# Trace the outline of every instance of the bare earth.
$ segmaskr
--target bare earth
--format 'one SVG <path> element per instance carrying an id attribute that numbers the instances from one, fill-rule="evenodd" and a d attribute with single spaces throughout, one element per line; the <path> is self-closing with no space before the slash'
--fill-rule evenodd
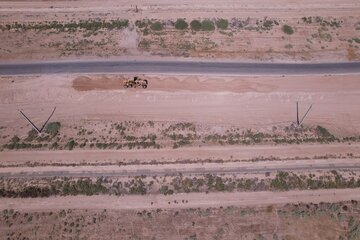
<path id="1" fill-rule="evenodd" d="M 102 29 L 95 32 L 78 29 L 74 31 L 42 30 L 1 30 L 0 60 L 48 59 L 91 58 L 105 57 L 130 58 L 178 57 L 232 59 L 250 61 L 348 61 L 359 60 L 359 41 L 359 37 L 360 21 L 359 16 L 360 6 L 357 0 L 293 1 L 268 1 L 264 0 L 235 2 L 230 0 L 224 1 L 206 0 L 194 1 L 183 0 L 172 2 L 161 0 L 141 1 L 105 1 L 82 1 L 1 1 L 0 12 L 0 25 L 19 23 L 39 23 L 56 21 L 67 22 L 94 19 L 129 19 L 129 28 L 108 30 Z M 185 18 L 189 23 L 195 19 L 215 19 L 223 18 L 229 21 L 229 27 L 224 30 L 204 31 L 196 32 L 189 30 L 175 30 L 174 23 L 179 18 Z M 161 31 L 145 30 L 135 25 L 137 20 L 141 21 L 145 19 L 161 22 L 165 28 Z M 284 24 L 292 26 L 295 32 L 291 35 L 284 34 L 281 28 Z M 336 27 L 328 25 L 321 26 L 323 20 L 330 23 L 334 21 L 340 24 Z M 274 21 L 270 27 L 261 27 L 266 20 Z M 304 23 L 302 17 L 312 17 L 311 23 Z"/>
<path id="2" fill-rule="evenodd" d="M 358 227 L 359 221 L 359 209 L 357 201 L 335 203 L 323 203 L 346 199 L 359 198 L 359 190 L 339 190 L 303 191 L 272 193 L 274 192 L 213 194 L 185 194 L 170 196 L 121 197 L 101 196 L 34 199 L 3 199 L 0 205 L 2 212 L 0 231 L 4 236 L 11 237 L 47 238 L 60 239 L 68 238 L 85 239 L 98 239 L 98 235 L 103 239 L 242 239 L 335 239 L 358 236 L 353 229 Z M 313 202 L 307 204 L 299 203 L 303 200 Z"/>
<path id="3" fill-rule="evenodd" d="M 124 90 L 120 85 L 125 76 L 117 75 L 93 75 L 89 76 L 57 75 L 43 76 L 1 77 L 0 86 L 1 125 L 11 128 L 11 132 L 20 136 L 26 134 L 28 130 L 17 110 L 23 109 L 35 123 L 42 124 L 55 105 L 57 106 L 56 117 L 64 126 L 81 121 L 89 122 L 104 121 L 160 121 L 174 122 L 183 121 L 222 125 L 236 125 L 246 128 L 266 129 L 278 125 L 285 124 L 289 125 L 296 120 L 296 101 L 300 101 L 300 113 L 304 114 L 308 107 L 313 103 L 313 108 L 304 124 L 313 125 L 317 124 L 328 128 L 332 133 L 343 136 L 359 134 L 360 127 L 358 105 L 360 84 L 358 75 L 308 76 L 280 76 L 276 77 L 256 76 L 225 76 L 221 77 L 205 76 L 177 76 L 151 75 L 143 76 L 150 81 L 148 90 Z M 84 86 L 78 78 L 88 79 L 89 83 Z"/>
<path id="4" fill-rule="evenodd" d="M 310 204 L 288 204 L 284 206 L 273 205 L 265 207 L 233 207 L 178 209 L 134 210 L 100 209 L 86 210 L 78 209 L 63 209 L 55 211 L 45 209 L 35 210 L 24 209 L 20 210 L 4 209 L 2 219 L 4 223 L 0 225 L 0 230 L 4 236 L 11 238 L 20 238 L 24 237 L 42 239 L 48 238 L 57 239 L 98 239 L 98 235 L 103 239 L 244 239 L 337 239 L 355 236 L 353 229 L 357 227 L 359 216 L 358 212 L 359 207 L 356 201 L 351 202 Z M 347 226 L 348 219 L 352 219 L 352 224 Z"/>
<path id="5" fill-rule="evenodd" d="M 149 88 L 124 90 L 121 85 L 123 78 L 132 76 L 114 75 L 64 75 L 2 77 L 0 83 L 0 94 L 1 144 L 6 144 L 16 135 L 23 140 L 27 137 L 31 128 L 17 110 L 22 109 L 36 124 L 41 125 L 55 105 L 57 109 L 51 121 L 57 121 L 61 123 L 59 138 L 64 139 L 84 137 L 82 130 L 91 131 L 90 136 L 87 132 L 84 138 L 118 137 L 115 132 L 109 133 L 109 126 L 123 121 L 134 121 L 127 131 L 135 131 L 137 122 L 147 123 L 141 129 L 151 132 L 162 126 L 184 122 L 196 124 L 199 133 L 209 128 L 224 134 L 228 128 L 252 129 L 267 132 L 290 126 L 295 120 L 295 102 L 300 101 L 300 112 L 304 113 L 309 105 L 314 105 L 303 125 L 308 127 L 320 125 L 326 128 L 337 137 L 358 136 L 360 127 L 358 106 L 360 89 L 358 75 L 304 76 L 190 76 L 148 75 L 140 76 L 149 80 Z M 175 162 L 181 160 L 204 160 L 208 159 L 229 161 L 258 159 L 260 161 L 237 163 L 242 166 L 257 165 L 268 166 L 311 163 L 321 162 L 325 164 L 338 163 L 354 165 L 358 163 L 360 151 L 358 141 L 349 142 L 286 144 L 261 143 L 252 146 L 238 145 L 227 146 L 217 145 L 196 145 L 174 149 L 165 143 L 161 149 L 82 150 L 77 147 L 73 151 L 40 149 L 21 151 L 4 149 L 0 154 L 0 163 L 4 166 L 30 165 L 43 164 L 45 168 L 2 168 L 2 172 L 37 171 L 44 169 L 56 170 L 51 164 L 116 164 L 120 161 L 126 163 L 148 163 L 154 160 L 161 162 Z M 87 209 L 91 212 L 106 208 L 116 211 L 123 209 L 135 209 L 182 208 L 186 209 L 195 208 L 218 207 L 228 205 L 244 206 L 251 205 L 252 209 L 272 205 L 280 208 L 286 203 L 334 202 L 359 199 L 358 189 L 277 192 L 248 192 L 187 194 L 167 196 L 155 195 L 115 197 L 111 196 L 10 199 L 2 198 L 0 205 L 3 210 L 13 208 L 20 212 L 51 211 L 72 208 Z M 317 227 L 324 221 L 335 225 L 337 230 L 348 221 L 332 223 L 330 218 L 322 219 L 316 218 L 303 222 Z M 88 166 L 73 169 L 95 170 L 99 166 Z M 346 231 L 335 230 L 334 236 L 347 235 Z M 46 234 L 53 235 L 50 229 L 41 231 Z M 283 235 L 287 228 L 274 232 Z M 281 161 L 263 161 L 279 157 Z M 316 227 L 315 233 L 320 235 L 323 231 Z M 0 224 L 0 231 L 9 234 L 7 227 L 2 230 Z M 128 169 L 136 169 L 137 165 L 129 165 Z M 16 234 L 27 232 L 17 228 Z M 298 239 L 292 232 L 289 239 Z M 103 167 L 107 171 L 112 171 L 111 166 Z M 258 224 L 260 220 L 256 217 L 251 219 Z M 51 220 L 50 223 L 59 224 L 58 220 Z M 14 226 L 23 226 L 21 222 L 16 222 Z M 270 221 L 265 223 L 267 227 L 272 226 Z M 71 167 L 65 167 L 61 170 L 68 171 Z M 149 121 L 156 127 L 145 127 L 150 125 Z M 151 227 L 147 222 L 143 227 Z M 201 166 L 196 164 L 185 167 Z M 265 234 L 261 229 L 258 234 Z M 250 235 L 250 239 L 257 235 Z M 82 216 L 91 216 L 87 213 Z"/>
<path id="6" fill-rule="evenodd" d="M 360 238 L 359 179 L 360 141 L 360 74 L 288 76 L 226 76 L 145 74 L 139 77 L 149 80 L 148 89 L 123 89 L 123 80 L 135 76 L 119 74 L 63 74 L 53 75 L 13 76 L 0 77 L 0 174 L 48 173 L 57 180 L 59 191 L 52 190 L 48 197 L 30 198 L 35 185 L 49 187 L 50 177 L 41 179 L 1 178 L 0 195 L 18 197 L 0 199 L 0 239 L 165 239 L 199 240 L 204 239 L 344 239 L 355 240 Z M 299 62 L 331 62 L 360 60 L 360 2 L 353 0 L 279 0 L 275 1 L 263 0 L 226 1 L 204 0 L 193 1 L 142 0 L 14 1 L 0 1 L 0 62 L 19 61 L 114 58 L 129 59 L 208 59 L 246 61 Z M 300 172 L 298 182 L 318 180 L 325 185 L 316 190 L 303 190 L 311 187 L 292 187 L 290 191 L 278 191 L 248 190 L 242 193 L 238 187 L 229 192 L 217 182 L 210 191 L 172 194 L 160 189 L 173 180 L 159 177 L 155 180 L 156 190 L 141 196 L 141 190 L 107 193 L 113 195 L 75 196 L 62 196 L 82 192 L 62 186 L 61 172 L 88 174 L 87 183 L 98 180 L 91 173 L 99 175 L 119 171 L 134 173 L 183 170 L 212 170 L 232 168 L 284 168 L 289 167 L 308 167 Z M 175 20 L 183 17 L 189 24 L 193 20 L 228 20 L 229 25 L 223 29 L 218 26 L 213 30 L 180 30 L 175 28 Z M 255 178 L 260 187 L 264 178 L 281 186 L 281 176 L 275 171 L 264 173 L 224 174 L 215 181 L 234 178 Z M 22 109 L 36 125 L 41 126 L 56 105 L 56 110 L 51 120 L 55 132 L 38 136 L 19 113 Z M 295 128 L 297 101 L 301 117 L 312 103 L 312 108 L 301 128 Z M 114 192 L 119 181 L 115 177 L 101 179 L 102 184 L 108 184 Z M 141 182 L 123 175 L 127 191 Z M 113 20 L 129 20 L 127 26 L 111 25 Z M 312 169 L 313 165 L 335 167 L 324 171 Z M 350 170 L 334 171 L 338 165 L 349 166 Z M 288 24 L 295 32 L 287 34 L 282 28 Z M 59 28 L 59 24 L 80 24 L 76 27 Z M 98 29 L 93 21 L 104 21 L 104 27 Z M 142 178 L 148 185 L 156 176 L 149 176 Z M 184 185 L 191 184 L 193 176 L 189 174 Z M 73 184 L 79 179 L 74 177 L 66 183 Z M 100 187 L 94 183 L 84 187 Z M 94 188 L 79 194 L 86 194 Z M 240 140 L 234 141 L 236 134 Z"/>
<path id="7" fill-rule="evenodd" d="M 193 147 L 186 147 L 178 149 L 167 149 L 121 150 L 94 150 L 50 151 L 45 150 L 41 151 L 5 151 L 0 153 L 2 166 L 12 166 L 28 164 L 40 164 L 44 165 L 59 164 L 63 164 L 67 165 L 74 164 L 95 164 L 99 165 L 104 164 L 133 163 L 151 163 L 152 161 L 174 163 L 187 160 L 213 160 L 234 161 L 264 159 L 263 160 L 277 158 L 285 160 L 308 159 L 323 157 L 329 158 L 334 157 L 348 158 L 350 153 L 355 157 L 360 157 L 360 144 L 339 144 L 319 145 L 286 146 L 243 146 L 203 147 L 199 148 Z M 359 159 L 358 158 L 346 159 L 355 161 Z"/>
<path id="8" fill-rule="evenodd" d="M 226 206 L 254 206 L 283 205 L 287 203 L 299 203 L 303 202 L 307 203 L 334 202 L 339 202 L 354 199 L 360 199 L 360 189 L 337 189 L 335 190 L 322 190 L 300 191 L 276 192 L 245 192 L 223 193 L 210 193 L 205 195 L 204 193 L 195 193 L 177 194 L 168 196 L 160 195 L 132 196 L 124 196 L 120 197 L 112 196 L 94 196 L 88 197 L 84 196 L 70 197 L 57 197 L 30 199 L 21 199 L 3 198 L 0 204 L 0 209 L 10 209 L 15 208 L 22 211 L 45 210 L 78 209 L 112 209 L 116 210 L 123 209 L 147 209 L 196 208 L 200 207 L 202 208 Z"/>

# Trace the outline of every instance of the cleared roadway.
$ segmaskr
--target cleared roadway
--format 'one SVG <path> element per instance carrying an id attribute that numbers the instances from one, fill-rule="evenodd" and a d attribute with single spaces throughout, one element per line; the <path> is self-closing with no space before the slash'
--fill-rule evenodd
<path id="1" fill-rule="evenodd" d="M 235 206 L 243 207 L 256 206 L 283 205 L 289 203 L 302 203 L 339 202 L 360 199 L 360 187 L 353 189 L 327 189 L 295 191 L 273 192 L 269 191 L 251 192 L 211 192 L 205 195 L 205 193 L 183 193 L 168 195 L 158 194 L 136 195 L 113 196 L 105 195 L 83 196 L 61 196 L 42 198 L 1 198 L 0 205 L 0 210 L 7 209 L 15 209 L 19 211 L 36 211 L 71 209 L 97 209 L 101 211 L 108 209 L 118 210 L 123 209 L 175 209 L 184 208 L 182 209 Z"/>
<path id="2" fill-rule="evenodd" d="M 357 159 L 319 159 L 321 160 L 281 161 L 259 162 L 233 162 L 220 164 L 218 163 L 191 164 L 175 164 L 153 165 L 132 165 L 120 166 L 116 165 L 98 166 L 54 167 L 56 166 L 46 167 L 18 167 L 0 168 L 0 177 L 9 178 L 40 178 L 63 177 L 106 177 L 149 176 L 173 176 L 181 174 L 186 175 L 221 174 L 233 174 L 256 173 L 274 172 L 283 171 L 308 171 L 323 170 L 327 171 L 334 170 L 352 170 L 356 171 L 360 170 L 360 161 Z"/>
<path id="3" fill-rule="evenodd" d="M 315 74 L 343 74 L 360 73 L 360 62 L 326 63 L 248 63 L 226 62 L 210 62 L 188 61 L 118 61 L 106 60 L 104 61 L 70 61 L 48 62 L 22 63 L 18 63 L 0 64 L 0 75 L 15 75 L 38 74 L 82 73 L 159 73 L 168 74 L 172 73 L 185 74 L 199 74 L 254 75 L 292 75 Z"/>

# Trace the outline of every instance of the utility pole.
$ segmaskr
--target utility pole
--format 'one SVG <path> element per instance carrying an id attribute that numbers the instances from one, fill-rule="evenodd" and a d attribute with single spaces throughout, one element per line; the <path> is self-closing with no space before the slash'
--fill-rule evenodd
<path id="1" fill-rule="evenodd" d="M 300 123 L 299 122 L 299 115 L 298 102 L 296 102 L 296 106 L 297 118 L 297 125 L 298 127 Z"/>
<path id="2" fill-rule="evenodd" d="M 22 115 L 30 124 L 36 132 L 37 132 L 40 136 L 41 132 L 29 118 L 20 110 L 19 111 Z"/>
<path id="3" fill-rule="evenodd" d="M 55 106 L 52 112 L 41 128 L 40 130 L 20 109 L 19 111 L 23 117 L 27 120 L 36 132 L 40 135 L 43 130 L 50 119 L 53 115 L 56 109 L 56 108 Z"/>
<path id="4" fill-rule="evenodd" d="M 299 108 L 298 104 L 299 105 L 297 101 L 296 104 L 296 119 L 297 127 L 300 127 L 303 122 L 310 111 L 312 107 L 312 103 L 304 115 L 301 119 L 300 121 L 299 118 Z"/>
<path id="5" fill-rule="evenodd" d="M 299 124 L 300 126 L 311 109 L 312 108 L 312 104 L 311 104 L 307 111 L 301 120 Z"/>

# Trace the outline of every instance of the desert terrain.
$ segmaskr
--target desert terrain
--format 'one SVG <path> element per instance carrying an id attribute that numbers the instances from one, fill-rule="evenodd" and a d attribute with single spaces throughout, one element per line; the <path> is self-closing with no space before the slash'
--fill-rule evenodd
<path id="1" fill-rule="evenodd" d="M 79 73 L 75 71 L 46 74 L 43 63 L 106 61 L 184 61 L 188 63 L 206 61 L 223 63 L 238 62 L 308 64 L 317 69 L 316 63 L 338 63 L 353 64 L 360 60 L 360 3 L 352 0 L 272 1 L 266 0 L 224 1 L 202 0 L 194 1 L 136 0 L 18 1 L 0 0 L 0 239 L 177 239 L 181 240 L 234 239 L 360 239 L 360 71 L 328 73 L 323 69 L 319 74 L 292 74 L 279 71 L 270 75 L 262 73 L 236 74 L 181 72 L 138 73 L 120 72 Z M 31 74 L 1 74 L 9 62 L 16 65 L 38 62 L 38 72 Z M 148 81 L 147 87 L 125 88 L 124 82 L 135 77 Z"/>
<path id="2" fill-rule="evenodd" d="M 359 60 L 360 32 L 360 23 L 359 19 L 360 5 L 355 0 L 277 1 L 258 0 L 254 1 L 225 1 L 203 0 L 193 1 L 183 0 L 174 2 L 161 0 L 141 1 L 88 1 L 80 0 L 78 1 L 1 1 L 0 12 L 0 60 L 35 60 L 114 58 L 141 58 L 178 57 L 208 59 L 223 59 L 247 61 L 294 61 L 350 61 Z"/>
<path id="3" fill-rule="evenodd" d="M 347 211 L 342 210 L 347 201 L 359 199 L 360 142 L 358 103 L 360 91 L 357 74 L 340 75 L 266 76 L 163 75 L 145 74 L 140 76 L 149 81 L 148 89 L 123 89 L 122 81 L 132 75 L 110 74 L 59 74 L 55 75 L 2 76 L 0 83 L 1 124 L 0 135 L 1 147 L 0 190 L 3 219 L 1 230 L 11 239 L 27 235 L 30 239 L 60 236 L 86 239 L 91 238 L 88 227 L 93 226 L 110 234 L 107 238 L 134 239 L 206 239 L 212 236 L 218 239 L 231 239 L 239 230 L 243 239 L 300 239 L 305 237 L 293 228 L 311 225 L 314 229 L 314 239 L 324 239 L 324 230 L 332 224 L 333 233 L 328 232 L 330 239 L 358 237 L 356 230 L 359 219 L 357 205 L 353 202 Z M 189 208 L 207 212 L 198 228 L 192 230 L 180 225 L 165 232 L 159 232 L 148 223 L 157 224 L 179 214 L 184 220 L 190 218 Z M 218 218 L 231 219 L 233 215 L 224 213 L 222 209 L 233 209 L 229 212 L 252 212 L 247 221 L 220 233 L 204 229 L 206 222 Z M 339 212 L 318 213 L 318 210 L 302 210 L 307 203 L 324 205 L 334 203 Z M 22 110 L 37 126 L 42 126 L 55 107 L 55 111 L 42 134 L 38 135 L 18 111 Z M 100 214 L 103 220 L 95 223 L 69 227 L 70 219 L 91 219 Z M 296 102 L 299 102 L 300 118 L 312 106 L 300 127 L 296 127 Z M 142 230 L 123 223 L 121 218 L 128 218 Z M 21 215 L 33 216 L 30 221 L 16 220 Z M 136 224 L 140 219 L 144 211 L 148 221 Z M 266 218 L 263 229 L 258 227 L 261 218 Z M 301 216 L 295 216 L 291 211 L 300 212 Z M 274 220 L 281 224 L 277 227 L 273 225 Z M 10 212 L 15 215 L 10 222 Z M 120 223 L 122 231 L 117 230 Z"/>
<path id="4" fill-rule="evenodd" d="M 300 204 L 288 204 L 281 207 L 276 205 L 260 206 L 254 208 L 237 206 L 227 207 L 212 207 L 181 209 L 150 209 L 146 210 L 96 209 L 89 210 L 79 209 L 60 209 L 58 207 L 50 209 L 22 209 L 18 210 L 8 209 L 2 212 L 1 221 L 5 222 L 2 228 L 5 238 L 45 239 L 50 238 L 68 239 L 72 238 L 79 239 L 98 239 L 94 236 L 102 235 L 102 239 L 244 239 L 357 239 L 358 224 L 359 212 L 359 207 L 356 201 L 351 202 Z M 346 229 L 352 229 L 347 233 Z M 76 199 L 80 201 L 84 199 Z"/>

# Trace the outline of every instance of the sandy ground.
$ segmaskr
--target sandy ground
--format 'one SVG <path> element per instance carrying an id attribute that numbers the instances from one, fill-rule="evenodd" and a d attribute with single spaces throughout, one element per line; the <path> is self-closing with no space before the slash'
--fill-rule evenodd
<path id="1" fill-rule="evenodd" d="M 124 121 L 152 121 L 160 123 L 185 121 L 211 125 L 215 128 L 226 126 L 240 127 L 242 129 L 250 128 L 261 131 L 269 131 L 275 126 L 288 126 L 296 120 L 295 102 L 300 101 L 300 115 L 304 114 L 308 106 L 313 103 L 313 107 L 303 124 L 310 126 L 321 125 L 337 136 L 358 136 L 360 127 L 360 114 L 358 108 L 360 83 L 357 75 L 307 76 L 225 76 L 221 77 L 209 76 L 179 76 L 149 75 L 145 76 L 149 81 L 149 88 L 145 90 L 132 89 L 127 91 L 120 86 L 124 76 L 116 75 L 50 75 L 46 76 L 34 76 L 2 77 L 0 83 L 0 110 L 1 127 L 0 132 L 2 144 L 7 143 L 15 134 L 23 139 L 31 128 L 17 110 L 21 109 L 40 127 L 56 105 L 57 109 L 51 121 L 59 121 L 64 129 L 85 126 L 96 132 L 100 130 L 101 123 L 105 124 Z M 150 150 L 92 151 L 56 152 L 34 152 L 30 155 L 26 152 L 0 152 L 1 163 L 5 165 L 17 163 L 36 162 L 42 163 L 46 160 L 55 163 L 86 162 L 93 163 L 142 160 L 173 161 L 190 159 L 236 159 L 240 160 L 264 157 L 294 158 L 299 157 L 313 158 L 317 156 L 332 155 L 344 157 L 348 154 L 359 155 L 359 146 L 355 143 L 350 144 L 269 146 L 249 146 L 199 147 L 191 148 Z"/>
<path id="2" fill-rule="evenodd" d="M 172 2 L 163 0 L 109 1 L 0 1 L 0 25 L 17 22 L 67 21 L 99 18 L 109 20 L 119 18 L 130 19 L 130 26 L 125 30 L 100 32 L 96 35 L 85 36 L 87 32 L 27 32 L 0 30 L 0 61 L 39 59 L 117 57 L 153 58 L 162 56 L 179 57 L 277 61 L 348 61 L 359 59 L 359 45 L 351 39 L 358 38 L 360 4 L 353 0 L 272 1 L 262 0 L 236 2 L 232 1 L 195 1 L 183 0 Z M 216 127 L 231 126 L 269 131 L 275 126 L 289 125 L 295 121 L 295 102 L 300 101 L 300 112 L 304 113 L 309 105 L 314 105 L 304 124 L 308 126 L 322 125 L 338 136 L 360 136 L 360 115 L 358 103 L 360 98 L 360 86 L 359 75 L 309 76 L 183 76 L 145 75 L 150 83 L 147 90 L 124 90 L 121 86 L 122 75 L 63 75 L 0 77 L 0 143 L 6 143 L 15 135 L 25 137 L 31 128 L 19 114 L 18 109 L 24 110 L 35 123 L 41 124 L 55 105 L 57 110 L 52 120 L 61 122 L 65 129 L 89 124 L 96 131 L 98 123 L 129 121 L 153 121 L 159 123 L 178 122 L 182 121 L 209 124 Z M 70 234 L 60 218 L 38 225 L 33 225 L 28 219 L 20 220 L 14 226 L 5 220 L 0 223 L 1 236 L 15 236 L 15 232 L 25 233 L 34 238 L 54 236 L 93 239 L 100 234 L 109 238 L 123 236 L 127 239 L 149 239 L 153 232 L 163 233 L 155 239 L 221 239 L 221 231 L 225 239 L 233 239 L 245 232 L 243 239 L 259 239 L 264 233 L 270 238 L 280 231 L 285 239 L 332 239 L 345 234 L 344 226 L 348 224 L 332 217 L 320 216 L 294 220 L 294 215 L 280 219 L 278 211 L 272 211 L 272 206 L 266 215 L 253 215 L 249 218 L 229 219 L 229 212 L 218 218 L 200 214 L 199 227 L 189 230 L 192 223 L 172 217 L 158 222 L 128 218 L 126 214 L 113 216 L 107 227 L 116 222 L 116 227 L 109 232 L 99 228 L 99 222 L 88 230 L 86 235 L 75 230 Z M 234 206 L 256 208 L 270 205 L 281 206 L 287 204 L 331 202 L 360 199 L 360 189 L 338 189 L 309 191 L 225 193 L 128 196 L 86 196 L 25 199 L 0 199 L 0 209 L 14 209 L 22 211 L 60 211 L 64 209 L 77 209 L 85 211 L 102 211 L 106 209 L 117 211 L 168 209 L 180 209 Z M 350 164 L 359 159 L 346 157 L 359 154 L 359 143 L 322 145 L 276 145 L 192 148 L 149 150 L 93 151 L 0 151 L 0 164 L 49 163 L 96 163 L 139 160 L 148 162 L 152 160 L 171 161 L 206 158 L 231 160 L 236 158 L 240 160 L 265 157 L 294 158 L 298 157 L 309 158 L 308 162 L 334 163 L 335 159 L 312 160 L 315 156 L 333 155 L 345 158 L 335 161 Z M 133 25 L 139 19 L 175 20 L 179 18 L 193 19 L 220 18 L 246 20 L 249 16 L 253 22 L 267 18 L 279 21 L 280 25 L 268 31 L 245 30 L 208 33 L 182 33 L 167 27 L 162 34 L 154 33 L 147 35 Z M 303 16 L 316 16 L 343 21 L 342 27 L 322 29 L 316 24 L 307 25 L 301 22 Z M 295 33 L 289 37 L 280 30 L 282 24 L 289 24 L 294 27 Z M 120 217 L 134 226 L 125 228 L 117 222 Z M 244 163 L 269 165 L 273 162 Z M 291 160 L 291 164 L 300 164 L 304 161 Z M 240 229 L 232 223 L 242 221 Z M 204 228 L 213 235 L 204 235 Z M 36 231 L 45 225 L 48 229 Z M 6 167 L 0 171 L 10 172 Z M 282 165 L 283 161 L 272 164 Z M 14 171 L 25 170 L 17 167 Z M 171 227 L 172 233 L 166 232 Z"/>
<path id="3" fill-rule="evenodd" d="M 358 75 L 262 77 L 258 76 L 248 77 L 244 76 L 240 77 L 172 76 L 145 76 L 149 81 L 149 88 L 145 90 L 124 90 L 118 85 L 107 90 L 96 89 L 88 91 L 78 91 L 78 85 L 73 85 L 79 77 L 72 75 L 51 75 L 47 76 L 2 77 L 0 83 L 0 110 L 1 125 L 10 128 L 13 134 L 23 135 L 27 133 L 29 129 L 17 109 L 22 109 L 34 122 L 41 125 L 55 105 L 57 109 L 52 120 L 71 125 L 74 122 L 82 120 L 90 122 L 100 120 L 123 121 L 127 120 L 142 121 L 162 121 L 175 122 L 184 121 L 223 125 L 232 125 L 247 128 L 267 129 L 280 124 L 290 124 L 296 120 L 296 101 L 300 102 L 300 115 L 304 114 L 308 107 L 313 104 L 312 109 L 304 123 L 310 125 L 320 125 L 327 128 L 334 134 L 344 136 L 359 134 L 360 127 L 358 105 L 360 84 Z M 124 77 L 115 75 L 92 75 L 85 76 L 106 86 L 108 79 L 114 79 L 120 83 Z"/>
<path id="4" fill-rule="evenodd" d="M 360 189 L 337 189 L 335 190 L 318 190 L 298 191 L 276 192 L 249 192 L 219 193 L 193 193 L 169 195 L 123 196 L 122 197 L 108 196 L 95 196 L 55 197 L 30 199 L 10 198 L 3 198 L 0 204 L 0 209 L 37 210 L 79 209 L 155 209 L 160 208 L 164 209 L 179 208 L 200 208 L 227 206 L 263 206 L 275 204 L 280 205 L 288 203 L 303 203 L 336 202 L 350 200 L 360 200 Z"/>
<path id="5" fill-rule="evenodd" d="M 102 239 L 158 239 L 162 240 L 207 239 L 222 239 L 226 240 L 239 239 L 247 240 L 260 239 L 287 239 L 291 240 L 314 239 L 337 239 L 352 236 L 358 237 L 358 233 L 353 231 L 358 225 L 359 216 L 358 211 L 360 206 L 354 201 L 350 202 L 311 204 L 288 204 L 284 206 L 272 205 L 264 207 L 236 207 L 232 206 L 226 207 L 199 209 L 192 208 L 186 209 L 156 209 L 140 210 L 94 209 L 61 209 L 55 211 L 51 209 L 29 210 L 7 209 L 3 211 L 0 224 L 0 230 L 4 236 L 10 238 L 50 239 L 98 239 L 100 235 Z"/>
<path id="6" fill-rule="evenodd" d="M 290 2 L 285 0 L 277 1 L 267 1 L 263 0 L 234 2 L 229 0 L 220 2 L 212 0 L 191 1 L 185 0 L 170 2 L 162 0 L 144 1 L 106 1 L 106 4 L 98 1 L 82 1 L 1 1 L 0 12 L 0 20 L 2 24 L 18 22 L 22 23 L 52 21 L 75 21 L 91 19 L 126 19 L 130 20 L 130 26 L 124 30 L 101 31 L 95 36 L 82 31 L 70 32 L 44 31 L 3 31 L 0 37 L 2 44 L 0 51 L 1 61 L 28 59 L 88 58 L 109 57 L 125 58 L 130 56 L 139 58 L 168 57 L 178 57 L 232 59 L 251 61 L 345 61 L 359 60 L 359 44 L 352 40 L 358 37 L 359 20 L 358 14 L 360 7 L 358 2 L 353 0 L 300 1 Z M 224 18 L 230 21 L 235 18 L 245 22 L 249 19 L 249 30 L 231 28 L 225 31 L 203 32 L 194 34 L 190 31 L 175 31 L 170 22 L 174 22 L 178 18 L 185 18 L 189 21 L 196 19 L 209 19 Z M 151 19 L 162 21 L 167 27 L 160 33 L 155 32 L 145 33 L 134 25 L 136 20 Z M 319 16 L 329 21 L 335 19 L 342 22 L 342 26 L 338 28 L 321 28 L 318 23 L 304 24 L 300 18 L 310 16 L 314 17 Z M 254 30 L 256 21 L 264 21 L 264 18 L 279 21 L 278 25 L 269 30 Z M 290 36 L 284 34 L 281 29 L 282 24 L 288 24 L 294 27 L 295 33 Z"/>
<path id="7" fill-rule="evenodd" d="M 84 150 L 62 151 L 8 151 L 0 152 L 1 164 L 4 166 L 9 166 L 39 164 L 45 165 L 58 164 L 116 164 L 120 162 L 125 163 L 151 163 L 152 161 L 161 162 L 197 161 L 216 160 L 230 161 L 239 160 L 257 160 L 278 158 L 281 159 L 294 159 L 299 158 L 301 159 L 323 157 L 327 158 L 336 157 L 341 157 L 346 158 L 351 154 L 355 157 L 360 156 L 360 148 L 359 144 L 331 144 L 329 145 L 319 145 L 259 146 L 244 146 L 232 147 L 234 146 L 192 148 L 168 149 L 120 150 Z"/>

